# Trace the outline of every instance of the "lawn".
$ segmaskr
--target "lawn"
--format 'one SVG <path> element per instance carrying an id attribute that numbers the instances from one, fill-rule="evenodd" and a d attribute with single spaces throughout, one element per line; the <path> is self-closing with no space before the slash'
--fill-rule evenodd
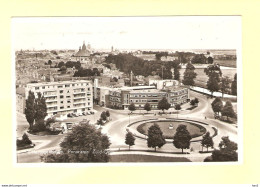
<path id="1" fill-rule="evenodd" d="M 236 60 L 214 60 L 214 62 L 222 66 L 231 67 L 236 67 Z"/>
<path id="2" fill-rule="evenodd" d="M 204 72 L 204 68 L 196 68 L 195 71 L 197 73 L 197 77 L 195 79 L 195 86 L 203 87 L 206 88 L 207 80 L 208 82 L 208 77 Z M 236 73 L 237 72 L 236 69 L 223 69 L 221 70 L 223 75 L 224 76 L 228 76 L 233 82 L 234 76 Z M 180 70 L 180 74 L 182 80 L 184 75 L 185 69 L 185 68 L 181 69 Z"/>
<path id="3" fill-rule="evenodd" d="M 192 162 L 188 159 L 183 157 L 168 157 L 160 156 L 146 155 L 131 154 L 127 155 L 111 155 L 110 158 L 109 162 Z"/>
<path id="4" fill-rule="evenodd" d="M 176 128 L 177 130 L 178 125 L 182 124 L 187 126 L 187 129 L 190 133 L 192 138 L 197 137 L 203 135 L 206 131 L 207 130 L 203 127 L 196 124 L 194 124 L 186 122 L 182 122 L 164 121 L 159 121 L 161 122 L 156 122 L 159 126 L 163 133 L 164 137 L 168 139 L 172 139 L 175 133 L 176 133 Z M 147 122 L 149 123 L 145 123 L 138 126 L 137 129 L 140 133 L 148 135 L 147 134 L 149 133 L 147 133 L 150 126 L 151 126 L 155 123 L 153 122 Z M 172 124 L 173 126 L 173 128 L 171 129 L 169 129 L 169 124 Z"/>

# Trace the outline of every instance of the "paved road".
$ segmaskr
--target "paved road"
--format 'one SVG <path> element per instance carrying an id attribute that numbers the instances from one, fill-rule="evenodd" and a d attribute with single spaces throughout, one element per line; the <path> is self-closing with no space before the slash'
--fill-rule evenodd
<path id="1" fill-rule="evenodd" d="M 91 122 L 95 122 L 99 117 L 102 111 L 109 110 L 111 117 L 109 117 L 113 120 L 108 123 L 102 128 L 102 132 L 108 135 L 112 144 L 111 145 L 111 150 L 120 150 L 129 148 L 124 142 L 125 140 L 126 128 L 129 123 L 146 118 L 150 118 L 154 115 L 139 115 L 145 111 L 136 111 L 137 114 L 130 115 L 130 119 L 127 110 L 117 110 L 107 109 L 97 106 L 93 107 L 97 111 L 95 115 L 91 116 L 83 116 L 72 119 L 79 122 L 84 118 L 88 118 Z M 179 118 L 195 119 L 206 122 L 212 126 L 216 127 L 218 130 L 218 136 L 214 137 L 215 146 L 216 148 L 221 139 L 222 136 L 230 136 L 231 140 L 237 141 L 237 130 L 234 126 L 214 119 L 214 115 L 211 106 L 212 99 L 208 99 L 207 97 L 196 92 L 191 91 L 190 93 L 191 97 L 196 97 L 200 100 L 198 107 L 190 111 L 184 110 L 178 113 Z M 64 135 L 50 136 L 37 136 L 29 135 L 30 139 L 36 144 L 35 148 L 28 151 L 20 151 L 17 157 L 19 162 L 41 162 L 38 155 L 33 152 L 35 151 L 38 153 L 46 153 L 46 152 L 59 149 L 59 144 L 64 137 Z M 195 150 L 188 157 L 193 161 L 202 161 L 209 154 L 198 154 L 198 151 L 202 149 L 199 142 L 191 142 L 191 147 Z M 23 114 L 17 114 L 17 120 L 18 124 L 17 129 L 17 136 L 20 137 L 26 131 L 29 126 Z M 137 138 L 134 146 L 130 149 L 147 150 L 155 150 L 152 148 L 148 148 L 145 140 Z M 161 148 L 157 149 L 158 151 L 171 152 L 181 152 L 177 149 L 170 143 L 168 143 Z M 177 117 L 177 114 L 168 114 L 160 117 Z"/>

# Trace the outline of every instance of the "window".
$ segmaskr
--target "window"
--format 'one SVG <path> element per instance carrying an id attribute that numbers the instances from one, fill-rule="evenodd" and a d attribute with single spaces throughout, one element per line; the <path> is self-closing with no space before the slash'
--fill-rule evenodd
<path id="1" fill-rule="evenodd" d="M 62 103 L 63 103 L 63 101 L 59 102 Z"/>
<path id="2" fill-rule="evenodd" d="M 42 89 L 45 89 L 45 86 L 43 86 Z"/>
<path id="3" fill-rule="evenodd" d="M 63 93 L 63 90 L 60 90 L 60 93 Z"/>
<path id="4" fill-rule="evenodd" d="M 39 90 L 39 87 L 35 87 L 35 90 Z"/>
<path id="5" fill-rule="evenodd" d="M 75 85 L 76 84 L 72 84 L 73 88 Z"/>
<path id="6" fill-rule="evenodd" d="M 68 84 L 66 84 L 65 87 L 70 87 L 70 85 Z"/>
<path id="7" fill-rule="evenodd" d="M 61 94 L 60 99 L 64 98 L 63 94 L 62 96 Z"/>
<path id="8" fill-rule="evenodd" d="M 61 85 L 59 85 L 58 88 L 63 88 L 63 86 Z"/>
<path id="9" fill-rule="evenodd" d="M 70 106 L 67 106 L 67 108 L 70 108 Z"/>
<path id="10" fill-rule="evenodd" d="M 60 109 L 64 109 L 64 106 L 61 106 Z"/>
<path id="11" fill-rule="evenodd" d="M 66 96 L 66 98 L 70 98 L 70 96 Z"/>
<path id="12" fill-rule="evenodd" d="M 71 101 L 69 100 L 67 100 L 67 103 L 71 103 Z"/>
<path id="13" fill-rule="evenodd" d="M 69 89 L 67 92 L 68 93 L 70 93 Z"/>

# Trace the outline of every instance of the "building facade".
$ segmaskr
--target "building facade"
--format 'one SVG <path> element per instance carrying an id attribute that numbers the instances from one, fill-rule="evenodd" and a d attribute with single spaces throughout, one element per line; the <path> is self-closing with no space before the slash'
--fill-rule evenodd
<path id="1" fill-rule="evenodd" d="M 106 87 L 100 87 L 94 88 L 96 91 L 95 97 L 99 102 L 102 106 L 106 106 L 112 108 L 128 109 L 128 107 L 132 102 L 137 109 L 143 109 L 145 104 L 149 103 L 152 109 L 157 109 L 158 102 L 165 97 L 173 108 L 177 104 L 181 104 L 186 103 L 189 99 L 189 88 L 179 85 L 175 81 L 163 80 L 159 80 L 156 85 L 145 86 L 123 87 L 116 88 Z"/>
<path id="2" fill-rule="evenodd" d="M 151 109 L 157 109 L 158 105 L 158 102 L 164 98 L 165 97 L 171 105 L 171 107 L 173 107 L 177 104 L 181 104 L 186 103 L 189 99 L 189 89 L 185 87 L 177 87 L 179 88 L 175 88 L 164 90 L 153 89 L 135 90 L 126 90 L 110 91 L 109 94 L 109 100 L 108 105 L 111 106 L 115 106 L 119 108 L 126 109 L 128 109 L 128 106 L 132 103 L 134 104 L 137 109 L 143 109 L 145 104 L 149 103 L 151 107 Z"/>
<path id="3" fill-rule="evenodd" d="M 37 83 L 27 84 L 25 92 L 25 97 L 28 98 L 29 90 L 35 93 L 36 98 L 39 91 L 46 99 L 47 111 L 48 116 L 57 115 L 55 114 L 60 114 L 64 115 L 70 113 L 80 113 L 89 110 L 93 109 L 93 96 L 92 85 L 91 81 L 83 80 L 77 80 L 73 81 L 50 82 L 44 83 Z"/>

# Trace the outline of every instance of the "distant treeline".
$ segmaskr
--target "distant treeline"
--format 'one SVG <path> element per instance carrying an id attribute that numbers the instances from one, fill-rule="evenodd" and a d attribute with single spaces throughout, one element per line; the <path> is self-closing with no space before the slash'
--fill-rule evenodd
<path id="1" fill-rule="evenodd" d="M 166 61 L 164 62 L 159 60 L 151 61 L 144 60 L 130 54 L 120 54 L 118 55 L 110 55 L 106 58 L 106 62 L 109 63 L 115 64 L 117 69 L 127 74 L 130 74 L 131 70 L 135 75 L 141 75 L 145 76 L 154 75 L 159 75 L 161 78 L 163 72 L 163 78 L 167 79 L 171 79 L 172 75 L 171 68 L 175 68 L 179 67 L 179 62 L 177 61 Z"/>

